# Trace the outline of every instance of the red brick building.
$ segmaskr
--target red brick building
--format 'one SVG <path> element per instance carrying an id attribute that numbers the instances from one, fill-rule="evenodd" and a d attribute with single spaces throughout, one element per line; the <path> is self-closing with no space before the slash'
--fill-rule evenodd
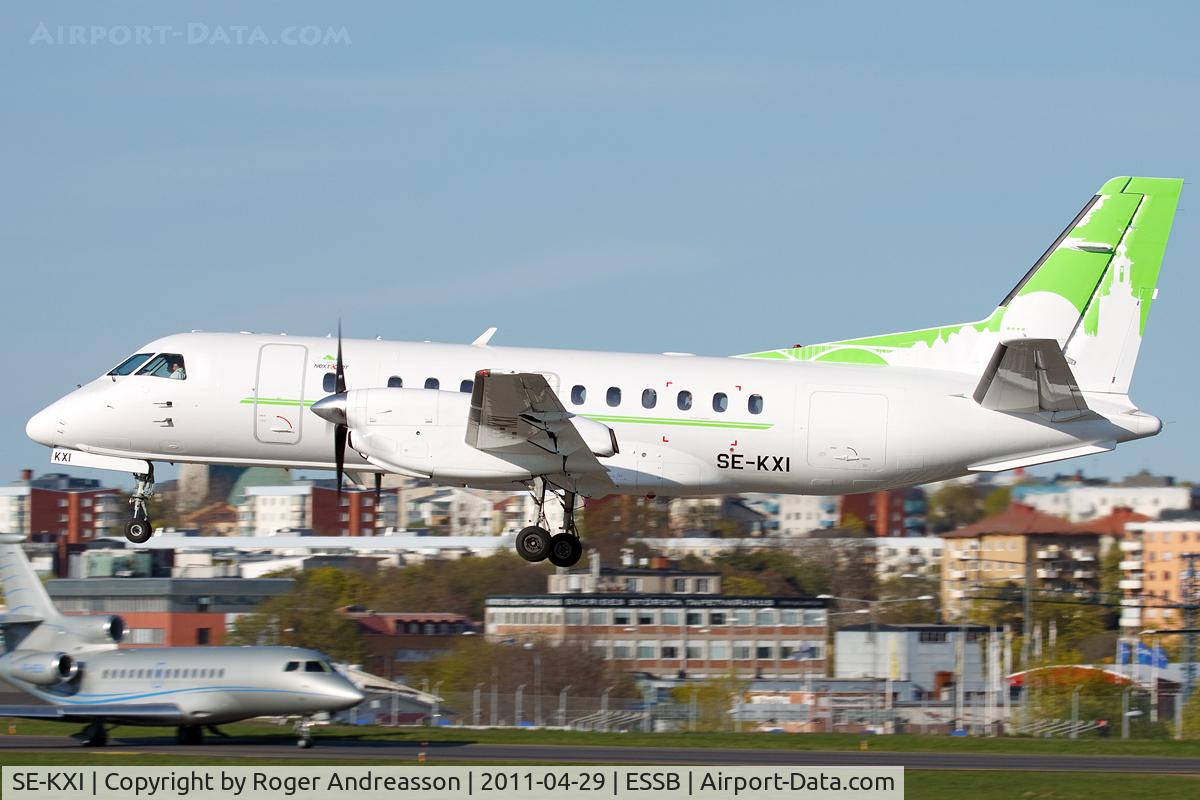
<path id="1" fill-rule="evenodd" d="M 56 543 L 57 547 L 55 573 L 61 576 L 66 574 L 68 555 L 98 537 L 116 534 L 126 515 L 125 499 L 117 489 L 104 487 L 96 480 L 83 479 L 63 474 L 47 474 L 35 479 L 31 470 L 24 470 L 19 481 L 0 488 L 0 530 L 22 534 L 35 541 Z"/>

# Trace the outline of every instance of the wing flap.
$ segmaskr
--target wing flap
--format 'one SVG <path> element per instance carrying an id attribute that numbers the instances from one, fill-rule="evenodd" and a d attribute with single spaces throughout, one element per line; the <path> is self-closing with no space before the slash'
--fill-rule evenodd
<path id="1" fill-rule="evenodd" d="M 156 720 L 169 721 L 179 719 L 182 715 L 180 708 L 173 704 L 158 703 L 148 704 L 80 704 L 67 706 L 57 705 L 0 705 L 0 718 L 55 719 L 65 720 L 84 719 L 125 719 L 151 721 Z"/>

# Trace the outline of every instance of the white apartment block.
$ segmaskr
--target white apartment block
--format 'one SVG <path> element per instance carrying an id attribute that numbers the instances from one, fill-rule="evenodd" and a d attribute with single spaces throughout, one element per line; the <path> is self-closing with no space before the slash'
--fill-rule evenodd
<path id="1" fill-rule="evenodd" d="M 249 487 L 245 492 L 245 499 L 239 508 L 239 534 L 249 536 L 270 536 L 284 529 L 301 529 L 311 527 L 312 517 L 312 486 L 305 484 Z"/>
<path id="2" fill-rule="evenodd" d="M 1041 511 L 1063 517 L 1072 522 L 1082 522 L 1106 516 L 1118 508 L 1131 508 L 1134 512 L 1157 519 L 1164 510 L 1181 510 L 1190 509 L 1192 501 L 1192 488 L 1185 486 L 1141 487 L 1111 486 L 1095 486 L 1065 487 L 1060 490 L 1032 491 L 1018 493 L 1020 501 Z"/>
<path id="3" fill-rule="evenodd" d="M 936 578 L 940 578 L 944 544 L 943 537 L 928 536 L 926 537 L 890 537 L 873 539 L 876 551 L 876 570 L 879 578 L 884 579 L 911 575 Z"/>

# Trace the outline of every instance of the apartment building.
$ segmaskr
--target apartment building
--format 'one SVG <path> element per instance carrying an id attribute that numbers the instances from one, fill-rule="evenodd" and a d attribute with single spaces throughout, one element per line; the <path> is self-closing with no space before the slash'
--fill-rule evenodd
<path id="1" fill-rule="evenodd" d="M 1077 523 L 1104 517 L 1120 507 L 1151 518 L 1157 518 L 1165 511 L 1179 511 L 1193 508 L 1193 487 L 1168 485 L 1151 486 L 1118 484 L 1098 486 L 1053 484 L 1039 485 L 1016 485 L 1012 491 L 1013 500 L 1047 513 L 1058 515 Z"/>
<path id="2" fill-rule="evenodd" d="M 1143 628 L 1168 627 L 1182 623 L 1180 612 L 1171 606 L 1185 602 L 1200 602 L 1200 596 L 1186 594 L 1188 587 L 1200 587 L 1200 581 L 1190 580 L 1185 554 L 1200 553 L 1200 519 L 1166 521 L 1137 521 L 1126 524 L 1128 536 L 1119 543 L 1124 555 L 1120 565 L 1123 574 L 1118 586 L 1124 592 L 1121 627 L 1131 633 Z"/>
<path id="3" fill-rule="evenodd" d="M 99 481 L 55 473 L 34 478 L 31 470 L 23 470 L 19 480 L 7 486 L 0 486 L 0 531 L 24 534 L 32 540 L 55 543 L 55 574 L 66 576 L 69 553 L 78 551 L 95 538 L 118 533 L 128 514 L 128 505 L 117 489 L 101 486 Z"/>
<path id="4" fill-rule="evenodd" d="M 369 536 L 398 525 L 398 488 L 383 488 L 377 503 L 374 490 L 344 485 L 339 502 L 336 483 L 331 481 L 300 481 L 290 484 L 271 486 L 254 486 L 246 488 L 238 513 L 240 534 L 250 536 L 271 536 L 283 531 L 310 530 L 322 536 Z"/>
<path id="5" fill-rule="evenodd" d="M 1028 577 L 1035 589 L 1056 592 L 1095 591 L 1099 588 L 1098 572 L 1103 536 L 1085 525 L 1076 525 L 1056 516 L 1041 512 L 1028 505 L 1014 503 L 1005 511 L 945 534 L 945 546 L 942 564 L 942 610 L 947 619 L 957 619 L 967 607 L 973 588 L 990 585 L 1025 586 Z"/>

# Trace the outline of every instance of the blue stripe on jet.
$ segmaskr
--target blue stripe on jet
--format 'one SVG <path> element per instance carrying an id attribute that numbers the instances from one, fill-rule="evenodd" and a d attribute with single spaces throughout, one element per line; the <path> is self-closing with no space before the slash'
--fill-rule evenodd
<path id="1" fill-rule="evenodd" d="M 197 687 L 189 689 L 178 689 L 138 694 L 120 693 L 77 693 L 71 697 L 77 697 L 96 698 L 103 699 L 107 698 L 116 701 L 123 701 L 150 698 L 180 693 L 206 693 L 219 692 L 242 693 L 268 693 L 291 694 L 318 697 L 325 697 L 322 693 L 235 686 L 217 686 L 215 687 Z M 79 705 L 94 704 L 93 700 L 77 700 L 54 694 L 42 692 L 36 693 L 43 698 L 57 704 Z"/>

